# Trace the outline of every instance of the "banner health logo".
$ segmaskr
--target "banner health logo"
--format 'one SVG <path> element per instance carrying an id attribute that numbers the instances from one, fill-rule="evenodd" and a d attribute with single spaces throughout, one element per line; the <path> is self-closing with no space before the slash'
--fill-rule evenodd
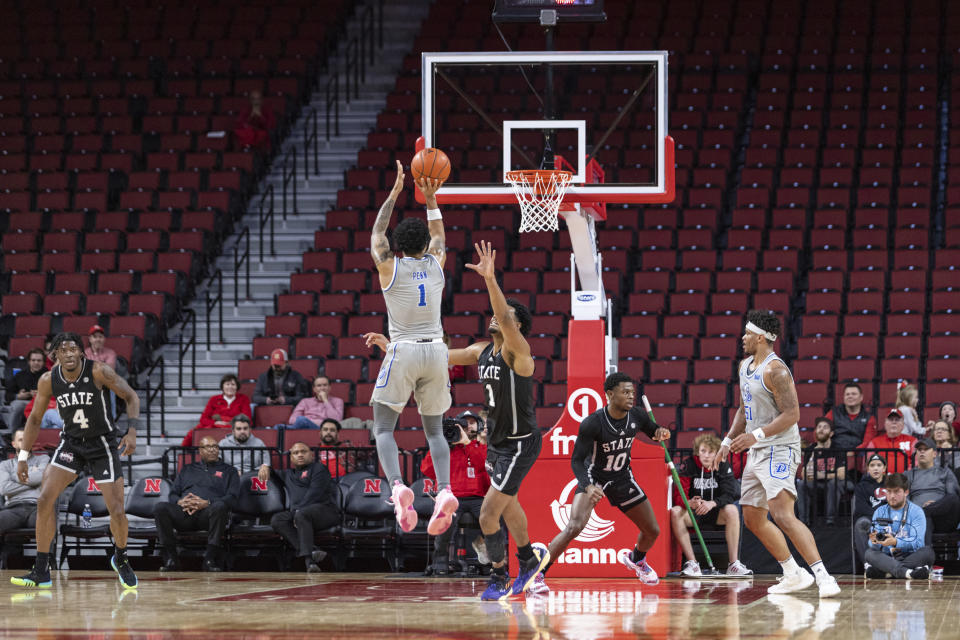
<path id="1" fill-rule="evenodd" d="M 581 302 L 590 302 L 597 298 L 595 294 L 582 293 L 577 295 L 577 300 Z"/>
<path id="2" fill-rule="evenodd" d="M 559 498 L 554 500 L 551 504 L 552 516 L 559 530 L 564 530 L 570 519 L 572 495 L 578 484 L 575 478 L 563 488 Z M 574 539 L 583 542 L 596 542 L 613 533 L 615 522 L 599 518 L 592 510 L 584 530 Z"/>

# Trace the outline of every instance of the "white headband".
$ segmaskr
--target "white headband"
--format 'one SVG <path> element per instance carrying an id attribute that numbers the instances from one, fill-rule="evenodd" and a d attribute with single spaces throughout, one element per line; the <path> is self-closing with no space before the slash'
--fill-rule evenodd
<path id="1" fill-rule="evenodd" d="M 748 321 L 746 324 L 746 330 L 764 337 L 772 342 L 776 340 L 777 336 L 760 328 L 751 322 Z"/>

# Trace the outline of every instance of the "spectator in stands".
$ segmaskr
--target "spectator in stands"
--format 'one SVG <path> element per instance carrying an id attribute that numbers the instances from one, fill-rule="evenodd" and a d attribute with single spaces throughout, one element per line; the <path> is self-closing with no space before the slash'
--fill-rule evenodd
<path id="1" fill-rule="evenodd" d="M 884 422 L 884 434 L 875 437 L 862 447 L 869 449 L 899 449 L 904 455 L 899 455 L 887 452 L 880 453 L 886 458 L 889 473 L 897 473 L 903 471 L 909 466 L 916 438 L 903 433 L 904 419 L 900 411 L 894 408 L 890 410 Z"/>
<path id="2" fill-rule="evenodd" d="M 932 427 L 932 436 L 941 457 L 941 463 L 956 472 L 960 467 L 960 452 L 952 451 L 957 445 L 957 435 L 949 423 L 943 420 L 937 420 Z"/>
<path id="3" fill-rule="evenodd" d="M 954 473 L 949 469 L 936 463 L 937 451 L 934 441 L 928 437 L 915 442 L 916 466 L 904 473 L 910 484 L 910 500 L 922 507 L 925 513 L 932 523 L 935 533 L 949 532 L 955 530 L 960 522 L 960 486 Z"/>
<path id="4" fill-rule="evenodd" d="M 51 398 L 41 420 L 41 428 L 52 428 L 63 429 L 63 421 L 59 414 L 55 397 Z M 28 418 L 33 408 L 35 401 L 35 396 L 28 403 L 24 410 L 24 416 Z"/>
<path id="5" fill-rule="evenodd" d="M 250 104 L 242 110 L 238 116 L 235 128 L 235 135 L 239 146 L 243 148 L 251 148 L 257 151 L 268 152 L 271 146 L 270 135 L 276 124 L 274 113 L 268 104 L 264 104 L 261 92 L 253 89 L 248 95 Z"/>
<path id="6" fill-rule="evenodd" d="M 324 420 L 329 418 L 338 421 L 343 419 L 344 411 L 344 401 L 340 398 L 329 395 L 331 387 L 329 378 L 323 374 L 314 378 L 312 385 L 314 395 L 300 400 L 289 417 L 288 422 L 294 429 L 305 428 L 317 429 Z"/>
<path id="7" fill-rule="evenodd" d="M 85 358 L 106 364 L 112 369 L 116 370 L 117 358 L 117 353 L 112 349 L 105 346 L 106 337 L 104 328 L 97 324 L 90 327 L 88 332 L 89 336 L 89 345 L 85 350 Z"/>
<path id="8" fill-rule="evenodd" d="M 832 409 L 824 416 L 834 424 L 833 446 L 840 449 L 853 449 L 868 442 L 878 435 L 876 418 L 863 406 L 863 396 L 861 386 L 854 382 L 848 382 L 844 385 L 843 394 L 843 410 Z"/>
<path id="9" fill-rule="evenodd" d="M 945 422 L 952 427 L 955 433 L 955 442 L 957 437 L 960 437 L 960 420 L 957 420 L 957 410 L 956 403 L 948 400 L 941 403 L 939 407 L 939 419 Z M 933 428 L 935 421 L 930 420 L 927 424 L 927 428 Z"/>
<path id="10" fill-rule="evenodd" d="M 869 547 L 865 553 L 865 574 L 867 578 L 877 579 L 889 576 L 901 579 L 925 579 L 929 577 L 929 566 L 934 562 L 935 556 L 933 549 L 925 544 L 927 522 L 923 511 L 907 498 L 911 488 L 910 482 L 904 474 L 893 473 L 886 477 L 884 485 L 887 493 L 887 504 L 878 507 L 873 515 L 872 529 L 869 535 Z"/>
<path id="11" fill-rule="evenodd" d="M 441 575 L 449 573 L 451 560 L 449 553 L 450 538 L 457 529 L 456 523 L 463 513 L 471 513 L 479 524 L 481 504 L 491 484 L 486 468 L 487 445 L 477 441 L 476 437 L 471 437 L 464 419 L 459 418 L 444 421 L 444 434 L 455 427 L 459 428 L 459 439 L 450 443 L 450 459 L 451 489 L 459 504 L 449 527 L 443 532 L 435 537 L 434 544 L 435 555 L 430 574 Z M 429 451 L 421 463 L 421 473 L 436 483 L 436 475 L 432 458 Z M 473 544 L 481 564 L 488 564 L 483 537 L 479 533 Z M 471 413 L 473 420 L 477 422 L 477 417 Z"/>
<path id="12" fill-rule="evenodd" d="M 231 426 L 231 433 L 219 441 L 219 448 L 256 448 L 261 450 L 247 452 L 239 451 L 229 452 L 229 459 L 240 475 L 254 469 L 258 469 L 258 477 L 265 482 L 269 478 L 270 470 L 270 457 L 265 443 L 252 433 L 250 417 L 241 414 L 234 417 Z"/>
<path id="13" fill-rule="evenodd" d="M 20 528 L 32 528 L 36 525 L 37 505 L 43 473 L 50 461 L 49 455 L 43 454 L 37 455 L 28 451 L 28 478 L 25 484 L 17 478 L 17 456 L 0 461 L 0 494 L 3 498 L 3 505 L 0 509 L 0 536 L 7 531 Z M 22 446 L 23 430 L 19 429 L 14 432 L 11 443 L 18 455 Z"/>
<path id="14" fill-rule="evenodd" d="M 231 510 L 238 496 L 239 488 L 239 474 L 235 468 L 219 459 L 220 453 L 219 447 L 213 438 L 206 436 L 199 441 L 200 461 L 185 465 L 177 475 L 171 488 L 168 502 L 159 503 L 154 510 L 159 539 L 165 558 L 161 571 L 179 571 L 176 531 L 189 531 L 208 530 L 207 544 L 203 562 L 203 571 L 221 571 L 219 560 L 221 545 Z"/>
<path id="15" fill-rule="evenodd" d="M 305 443 L 297 442 L 289 450 L 292 468 L 281 471 L 274 477 L 285 486 L 289 508 L 273 515 L 270 523 L 272 528 L 285 539 L 297 553 L 297 557 L 305 560 L 307 573 L 315 573 L 320 571 L 319 563 L 327 556 L 326 552 L 314 546 L 314 531 L 336 526 L 340 522 L 339 493 L 325 465 L 315 462 L 313 452 Z"/>
<path id="16" fill-rule="evenodd" d="M 276 349 L 271 353 L 270 362 L 270 368 L 258 377 L 253 398 L 254 404 L 281 405 L 297 405 L 308 393 L 308 384 L 301 374 L 290 367 L 286 351 L 282 349 Z"/>
<path id="17" fill-rule="evenodd" d="M 917 387 L 902 380 L 898 386 L 896 402 L 897 409 L 899 409 L 904 418 L 904 433 L 919 438 L 925 437 L 927 431 L 920 419 L 916 409 L 919 399 Z"/>
<path id="18" fill-rule="evenodd" d="M 852 519 L 854 523 L 854 545 L 858 564 L 864 561 L 868 538 L 872 525 L 873 514 L 878 508 L 886 503 L 886 490 L 884 483 L 886 472 L 886 460 L 878 454 L 874 453 L 867 460 L 867 472 L 860 480 L 855 488 L 855 499 Z"/>
<path id="19" fill-rule="evenodd" d="M 55 335 L 53 334 L 48 334 L 45 339 L 43 349 L 46 356 L 45 366 L 48 370 L 52 370 L 56 363 L 56 353 L 52 346 Z"/>
<path id="20" fill-rule="evenodd" d="M 740 528 L 740 514 L 735 502 L 739 499 L 739 489 L 730 464 L 724 460 L 716 471 L 709 471 L 721 446 L 721 441 L 712 433 L 703 433 L 693 441 L 693 450 L 697 453 L 683 461 L 678 472 L 684 493 L 699 525 L 724 525 L 729 558 L 727 575 L 750 575 L 754 572 L 745 566 L 738 560 Z M 678 495 L 676 501 L 670 512 L 673 531 L 680 545 L 686 560 L 680 572 L 685 576 L 697 577 L 702 574 L 691 544 L 689 530 L 693 525 L 681 499 Z"/>
<path id="21" fill-rule="evenodd" d="M 244 394 L 238 393 L 239 385 L 237 376 L 233 374 L 226 374 L 221 379 L 220 385 L 221 393 L 210 398 L 201 416 L 198 424 L 186 434 L 181 445 L 185 447 L 193 446 L 194 431 L 201 429 L 232 427 L 232 418 L 241 414 L 252 420 L 252 412 L 250 398 Z"/>
<path id="22" fill-rule="evenodd" d="M 46 372 L 45 363 L 45 353 L 40 349 L 31 349 L 27 355 L 27 367 L 22 369 L 13 376 L 7 385 L 5 398 L 8 406 L 8 410 L 6 422 L 8 427 L 14 429 L 22 427 L 25 422 L 24 409 L 31 399 L 36 396 L 38 381 L 42 374 Z"/>
<path id="23" fill-rule="evenodd" d="M 825 417 L 818 417 L 815 424 L 815 444 L 805 450 L 804 455 L 807 460 L 801 471 L 801 477 L 797 485 L 797 510 L 800 518 L 809 525 L 811 501 L 816 500 L 818 492 L 825 493 L 825 519 L 827 525 L 833 525 L 836 515 L 839 496 L 846 491 L 846 453 L 835 453 L 825 454 L 814 450 L 819 449 L 832 449 L 833 423 Z"/>
<path id="24" fill-rule="evenodd" d="M 321 448 L 318 458 L 319 462 L 327 466 L 329 473 L 334 477 L 340 477 L 348 472 L 356 470 L 355 463 L 355 454 L 340 450 L 341 447 L 349 446 L 349 443 L 344 443 L 339 440 L 339 433 L 342 428 L 340 422 L 331 418 L 323 419 L 320 428 Z"/>

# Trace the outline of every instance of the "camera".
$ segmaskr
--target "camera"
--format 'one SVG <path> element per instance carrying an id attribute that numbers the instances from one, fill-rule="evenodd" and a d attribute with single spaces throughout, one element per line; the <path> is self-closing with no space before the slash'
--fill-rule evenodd
<path id="1" fill-rule="evenodd" d="M 466 424 L 461 420 L 454 418 L 445 418 L 442 423 L 443 435 L 448 444 L 452 446 L 461 440 L 462 436 L 461 430 L 466 430 Z"/>

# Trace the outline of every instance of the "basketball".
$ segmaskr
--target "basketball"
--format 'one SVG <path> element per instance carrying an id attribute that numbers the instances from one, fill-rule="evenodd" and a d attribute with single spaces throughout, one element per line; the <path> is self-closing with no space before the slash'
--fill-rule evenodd
<path id="1" fill-rule="evenodd" d="M 425 148 L 417 153 L 414 157 L 411 163 L 411 169 L 414 179 L 418 179 L 422 176 L 434 179 L 438 179 L 442 182 L 448 178 L 450 171 L 450 162 L 448 157 L 442 150 L 434 148 Z"/>

